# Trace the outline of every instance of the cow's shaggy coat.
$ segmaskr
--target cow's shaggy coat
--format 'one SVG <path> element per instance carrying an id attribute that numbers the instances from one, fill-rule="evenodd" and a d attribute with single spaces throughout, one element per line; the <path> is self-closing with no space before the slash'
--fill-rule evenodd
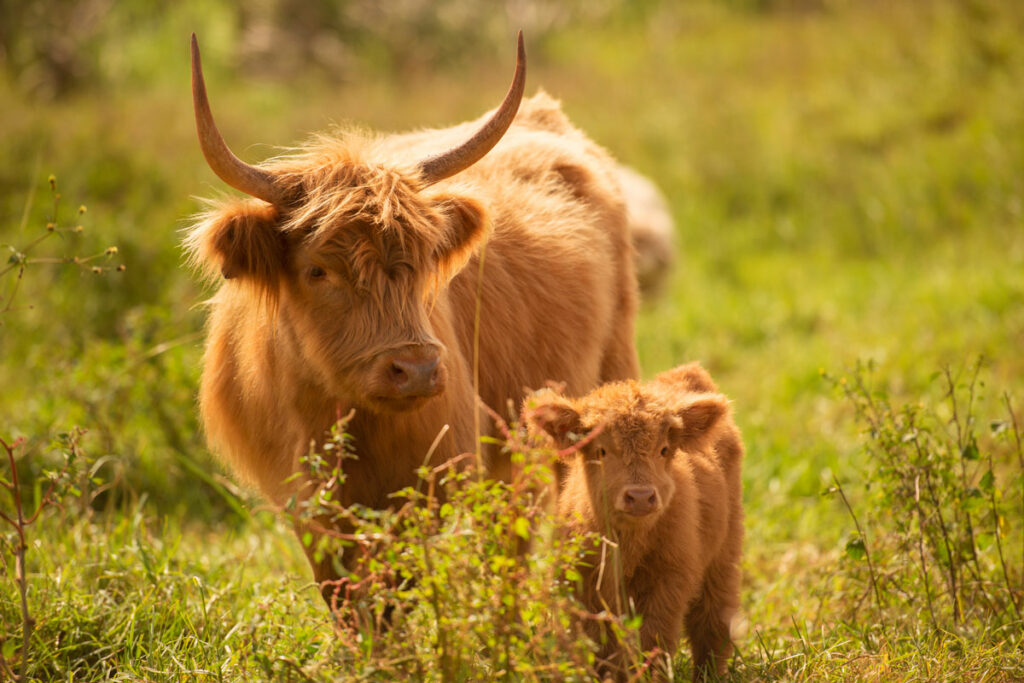
<path id="1" fill-rule="evenodd" d="M 359 460 L 345 461 L 346 480 L 336 499 L 380 508 L 393 504 L 389 494 L 415 482 L 415 471 L 446 424 L 449 428 L 431 455 L 434 464 L 475 448 L 474 337 L 478 326 L 479 396 L 486 404 L 501 409 L 522 397 L 524 387 L 560 380 L 570 393 L 583 394 L 602 382 L 636 377 L 638 369 L 632 334 L 637 298 L 623 203 L 610 156 L 571 125 L 554 99 L 540 93 L 523 102 L 512 125 L 496 147 L 471 167 L 439 182 L 423 182 L 417 162 L 464 140 L 479 123 L 388 137 L 347 131 L 318 137 L 292 153 L 261 163 L 256 170 L 274 178 L 275 204 L 253 199 L 218 200 L 197 221 L 185 241 L 192 260 L 221 286 L 211 300 L 199 405 L 210 444 L 237 474 L 279 505 L 304 492 L 300 458 L 321 441 L 337 417 L 355 409 L 349 428 Z M 328 559 L 313 566 L 319 582 L 336 577 Z M 508 462 L 498 457 L 490 463 L 495 474 L 505 475 Z"/>
<path id="2" fill-rule="evenodd" d="M 558 500 L 558 517 L 569 533 L 598 533 L 615 544 L 593 553 L 582 566 L 581 598 L 591 611 L 627 614 L 631 604 L 643 619 L 640 633 L 643 649 L 659 648 L 672 655 L 685 628 L 691 644 L 695 679 L 711 672 L 724 673 L 731 650 L 730 625 L 739 605 L 740 558 L 743 532 L 740 472 L 743 448 L 728 402 L 699 364 L 690 364 L 659 375 L 647 385 L 632 381 L 608 383 L 582 398 L 570 399 L 548 390 L 531 399 L 530 420 L 536 430 L 547 433 L 559 448 L 570 451 L 567 476 Z M 623 651 L 595 620 L 585 624 L 593 638 L 604 641 L 602 655 L 606 667 L 623 675 Z M 573 448 L 577 441 L 600 427 L 595 437 Z"/>

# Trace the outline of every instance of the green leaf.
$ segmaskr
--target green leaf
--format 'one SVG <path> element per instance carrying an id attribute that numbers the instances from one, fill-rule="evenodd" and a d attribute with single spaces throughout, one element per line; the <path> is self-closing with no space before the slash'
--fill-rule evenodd
<path id="1" fill-rule="evenodd" d="M 303 534 L 302 538 L 302 542 L 305 547 L 308 548 L 312 546 L 313 538 L 312 533 L 307 531 Z"/>
<path id="2" fill-rule="evenodd" d="M 988 470 L 981 478 L 978 485 L 979 489 L 987 493 L 992 493 L 994 486 L 994 475 L 992 470 Z"/>
<path id="3" fill-rule="evenodd" d="M 852 559 L 857 560 L 861 560 L 867 557 L 867 550 L 863 538 L 856 536 L 847 541 L 845 548 L 846 555 Z"/>
<path id="4" fill-rule="evenodd" d="M 527 519 L 523 517 L 517 517 L 513 524 L 513 529 L 517 536 L 525 540 L 528 540 L 530 535 L 529 523 Z"/>
<path id="5" fill-rule="evenodd" d="M 16 651 L 17 647 L 17 642 L 15 638 L 10 638 L 3 643 L 2 650 L 3 657 L 8 660 L 12 659 Z"/>
<path id="6" fill-rule="evenodd" d="M 971 488 L 966 493 L 961 505 L 964 510 L 968 512 L 976 512 L 986 507 L 987 502 L 980 490 L 977 488 Z"/>
<path id="7" fill-rule="evenodd" d="M 980 458 L 980 454 L 976 444 L 973 440 L 962 448 L 961 456 L 964 460 L 975 461 Z"/>

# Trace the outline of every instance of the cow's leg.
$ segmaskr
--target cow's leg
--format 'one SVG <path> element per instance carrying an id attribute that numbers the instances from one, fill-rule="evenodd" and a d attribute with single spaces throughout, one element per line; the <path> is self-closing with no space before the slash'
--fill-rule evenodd
<path id="1" fill-rule="evenodd" d="M 613 324 L 605 344 L 600 370 L 602 382 L 618 381 L 639 378 L 640 370 L 635 344 L 635 321 L 639 300 L 636 281 L 629 255 L 629 248 L 626 244 L 624 260 L 618 264 L 618 271 L 619 286 L 617 290 L 617 299 L 614 304 Z"/>
<path id="2" fill-rule="evenodd" d="M 295 520 L 293 527 L 313 572 L 313 576 L 328 607 L 335 611 L 336 607 L 340 605 L 345 596 L 345 590 L 341 583 L 342 573 L 338 568 L 339 558 L 326 547 L 321 554 L 317 552 L 323 534 L 317 530 L 318 524 L 300 520 Z M 308 546 L 304 540 L 308 538 L 312 539 Z"/>
<path id="3" fill-rule="evenodd" d="M 634 326 L 631 317 L 621 319 L 620 324 L 612 331 L 602 358 L 600 373 L 601 382 L 608 382 L 639 378 L 640 372 L 639 363 L 634 342 Z"/>

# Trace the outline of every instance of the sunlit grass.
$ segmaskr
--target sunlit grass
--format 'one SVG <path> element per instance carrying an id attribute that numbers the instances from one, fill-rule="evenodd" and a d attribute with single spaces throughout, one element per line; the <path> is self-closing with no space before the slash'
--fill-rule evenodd
<path id="1" fill-rule="evenodd" d="M 1024 14 L 1015 4 L 979 1 L 927 3 L 804 3 L 650 4 L 612 11 L 601 24 L 578 21 L 531 39 L 529 83 L 560 97 L 573 120 L 623 160 L 659 181 L 678 223 L 678 265 L 663 296 L 645 303 L 638 322 L 638 347 L 646 377 L 684 361 L 701 359 L 732 400 L 749 449 L 744 476 L 747 531 L 743 606 L 749 625 L 732 673 L 740 679 L 865 680 L 959 679 L 1010 680 L 1023 676 L 1019 623 L 994 622 L 955 632 L 934 632 L 909 609 L 885 638 L 872 631 L 874 615 L 845 546 L 855 526 L 837 496 L 821 496 L 836 476 L 866 523 L 874 513 L 864 435 L 851 404 L 827 381 L 872 358 L 880 385 L 896 400 L 941 405 L 943 392 L 932 375 L 948 366 L 956 373 L 985 357 L 976 413 L 979 426 L 1006 417 L 1000 403 L 1004 391 L 1024 405 L 1024 55 L 1020 43 Z M 181 265 L 180 232 L 198 197 L 224 192 L 195 147 L 186 62 L 188 33 L 196 29 L 205 43 L 214 109 L 230 145 L 250 162 L 346 120 L 384 131 L 450 123 L 478 115 L 502 96 L 512 62 L 498 51 L 449 70 L 350 72 L 341 84 L 310 73 L 277 81 L 240 68 L 231 10 L 185 3 L 160 22 L 144 21 L 105 53 L 106 80 L 56 101 L 32 100 L 4 75 L 0 163 L 0 242 L 22 243 L 18 228 L 30 184 L 37 187 L 28 229 L 45 224 L 45 176 L 58 174 L 67 210 L 88 203 L 83 233 L 44 245 L 55 256 L 96 253 L 115 243 L 128 269 L 117 280 L 57 267 L 30 272 L 20 296 L 34 307 L 0 319 L 0 435 L 30 437 L 24 469 L 38 476 L 49 435 L 78 424 L 88 428 L 87 451 L 102 462 L 95 476 L 117 485 L 99 497 L 90 517 L 68 510 L 43 516 L 28 551 L 40 679 L 330 680 L 374 672 L 352 672 L 290 529 L 244 498 L 205 453 L 195 407 L 205 294 Z M 0 598 L 2 647 L 21 631 L 8 563 Z"/>

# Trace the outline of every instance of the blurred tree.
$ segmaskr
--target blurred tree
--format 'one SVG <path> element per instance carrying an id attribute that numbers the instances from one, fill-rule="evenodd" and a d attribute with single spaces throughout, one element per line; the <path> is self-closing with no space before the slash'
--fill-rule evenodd
<path id="1" fill-rule="evenodd" d="M 96 57 L 104 20 L 111 11 L 114 0 L 0 0 L 0 62 L 20 87 L 33 94 L 48 99 L 65 95 L 76 87 L 90 82 L 97 75 L 98 67 Z"/>

